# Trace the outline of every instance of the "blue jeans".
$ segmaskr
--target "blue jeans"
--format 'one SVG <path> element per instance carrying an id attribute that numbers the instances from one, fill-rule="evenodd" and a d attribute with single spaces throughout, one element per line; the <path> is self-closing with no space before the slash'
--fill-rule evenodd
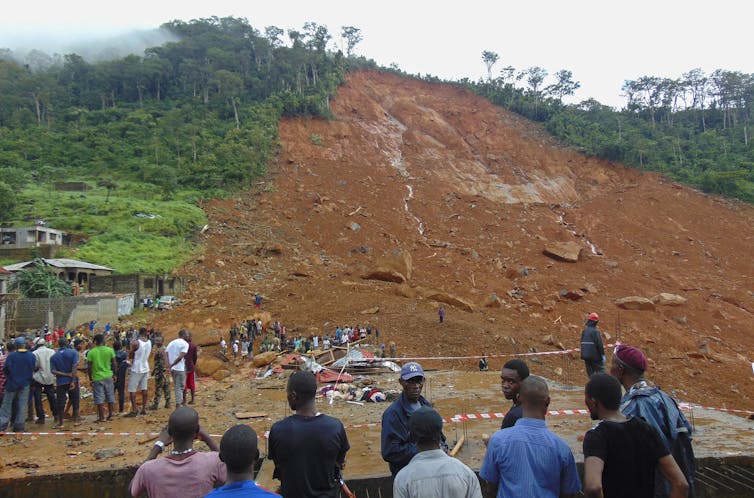
<path id="1" fill-rule="evenodd" d="M 28 385 L 16 391 L 6 391 L 4 395 L 3 401 L 0 407 L 0 431 L 5 431 L 10 421 L 11 415 L 11 410 L 14 399 L 18 399 L 18 409 L 15 420 L 13 423 L 13 432 L 25 432 L 25 422 L 27 411 L 29 392 L 29 387 Z"/>

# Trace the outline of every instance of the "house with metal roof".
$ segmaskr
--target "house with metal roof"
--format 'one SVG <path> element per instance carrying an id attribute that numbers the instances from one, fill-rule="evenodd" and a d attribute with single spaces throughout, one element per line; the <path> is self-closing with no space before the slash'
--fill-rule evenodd
<path id="1" fill-rule="evenodd" d="M 82 261 L 72 259 L 60 258 L 41 258 L 47 268 L 55 273 L 61 279 L 71 284 L 74 288 L 75 294 L 78 289 L 85 291 L 89 288 L 89 282 L 93 276 L 104 276 L 114 274 L 114 269 L 108 267 Z M 2 268 L 12 273 L 15 273 L 31 267 L 35 265 L 37 260 L 28 261 L 9 265 Z"/>

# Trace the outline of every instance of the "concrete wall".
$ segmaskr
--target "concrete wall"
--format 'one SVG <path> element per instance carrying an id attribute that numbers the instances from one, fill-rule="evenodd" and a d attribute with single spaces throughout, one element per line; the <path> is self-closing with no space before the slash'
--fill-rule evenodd
<path id="1" fill-rule="evenodd" d="M 57 252 L 61 248 L 60 246 L 42 245 L 35 248 L 17 248 L 9 246 L 4 247 L 0 244 L 0 258 L 18 260 L 19 262 L 24 261 L 28 261 L 32 259 L 32 250 L 36 249 L 43 258 L 50 259 L 54 258 Z"/>
<path id="2" fill-rule="evenodd" d="M 129 296 L 74 296 L 59 298 L 22 299 L 18 301 L 16 320 L 16 328 L 19 330 L 41 328 L 46 322 L 52 327 L 62 326 L 67 329 L 75 327 L 95 320 L 101 324 L 109 322 L 113 323 L 117 322 L 120 310 L 133 312 L 133 294 Z"/>
<path id="3" fill-rule="evenodd" d="M 171 276 L 163 277 L 158 275 L 138 273 L 140 274 L 91 276 L 89 292 L 98 293 L 108 293 L 121 294 L 134 293 L 136 303 L 141 303 L 142 299 L 148 296 L 154 297 L 158 295 L 171 295 L 180 296 L 185 290 L 191 278 L 181 276 Z"/>

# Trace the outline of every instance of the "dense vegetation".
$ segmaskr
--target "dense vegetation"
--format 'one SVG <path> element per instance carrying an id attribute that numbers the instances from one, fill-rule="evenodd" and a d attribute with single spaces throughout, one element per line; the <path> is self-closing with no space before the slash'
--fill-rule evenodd
<path id="1" fill-rule="evenodd" d="M 751 123 L 754 104 L 754 75 L 719 69 L 708 75 L 695 68 L 676 79 L 649 77 L 626 81 L 621 89 L 627 100 L 625 107 L 617 111 L 592 99 L 573 105 L 565 105 L 562 98 L 572 94 L 579 86 L 569 70 L 558 71 L 552 83 L 546 85 L 548 73 L 537 66 L 519 72 L 511 66 L 502 69 L 498 77 L 493 77 L 493 68 L 498 59 L 497 54 L 485 50 L 481 56 L 488 69 L 488 79 L 478 82 L 462 81 L 461 83 L 498 104 L 544 124 L 549 132 L 586 154 L 601 157 L 647 170 L 662 172 L 672 178 L 705 191 L 754 202 L 754 149 L 751 142 Z"/>
<path id="2" fill-rule="evenodd" d="M 328 116 L 330 100 L 349 66 L 372 63 L 348 56 L 362 37 L 355 27 L 342 28 L 347 54 L 325 50 L 332 37 L 326 27 L 307 22 L 302 31 L 288 30 L 289 46 L 283 43 L 284 30 L 271 25 L 261 34 L 244 19 L 215 17 L 187 22 L 173 21 L 160 27 L 175 40 L 146 50 L 143 56 L 132 55 L 104 62 L 88 62 L 77 54 L 49 55 L 36 51 L 26 55 L 22 64 L 8 49 L 0 54 L 0 221 L 27 224 L 40 218 L 57 228 L 84 235 L 88 242 L 75 252 L 77 257 L 116 268 L 118 272 L 171 270 L 192 252 L 191 235 L 206 222 L 196 204 L 199 199 L 217 197 L 247 186 L 262 173 L 276 149 L 278 120 L 285 115 Z M 52 187 L 57 181 L 85 181 L 91 189 L 81 193 L 57 192 Z"/>

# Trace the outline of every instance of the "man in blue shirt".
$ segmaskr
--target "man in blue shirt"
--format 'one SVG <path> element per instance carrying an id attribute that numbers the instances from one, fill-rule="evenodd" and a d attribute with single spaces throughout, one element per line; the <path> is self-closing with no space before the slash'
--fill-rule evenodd
<path id="1" fill-rule="evenodd" d="M 257 485 L 253 480 L 253 473 L 254 465 L 259 456 L 257 435 L 253 429 L 245 425 L 240 424 L 232 427 L 224 433 L 220 442 L 219 459 L 226 464 L 227 472 L 226 484 L 212 491 L 204 498 L 270 498 L 279 496 Z"/>
<path id="2" fill-rule="evenodd" d="M 27 411 L 27 401 L 29 397 L 29 390 L 34 371 L 38 368 L 37 359 L 27 346 L 24 336 L 15 338 L 14 344 L 18 349 L 8 356 L 3 367 L 6 378 L 4 398 L 0 410 L 0 431 L 5 431 L 10 421 L 12 404 L 18 398 L 18 409 L 13 426 L 13 432 L 25 432 L 25 422 Z"/>
<path id="3" fill-rule="evenodd" d="M 418 452 L 417 444 L 409 439 L 409 421 L 412 413 L 421 406 L 432 406 L 421 394 L 425 378 L 421 365 L 415 362 L 409 362 L 402 366 L 399 382 L 402 387 L 402 393 L 385 411 L 382 417 L 381 448 L 382 458 L 388 463 L 392 476 L 395 477 L 400 470 L 407 465 Z M 442 440 L 442 448 L 447 450 L 444 434 Z"/>
<path id="4" fill-rule="evenodd" d="M 73 416 L 74 424 L 79 423 L 79 399 L 77 371 L 79 360 L 78 352 L 68 347 L 69 343 L 65 337 L 61 337 L 58 341 L 59 349 L 50 359 L 51 372 L 56 376 L 56 392 L 57 410 L 55 415 L 56 419 L 56 425 L 52 428 L 63 428 L 63 423 L 66 400 L 70 400 L 73 408 Z"/>
<path id="5" fill-rule="evenodd" d="M 513 427 L 495 432 L 490 441 L 479 474 L 484 481 L 485 497 L 531 496 L 541 498 L 553 498 L 573 496 L 581 491 L 581 485 L 574 458 L 569 446 L 560 438 L 546 428 L 545 418 L 550 400 L 547 384 L 541 377 L 529 376 L 521 384 L 519 396 L 523 412 L 523 418 L 519 419 Z"/>

